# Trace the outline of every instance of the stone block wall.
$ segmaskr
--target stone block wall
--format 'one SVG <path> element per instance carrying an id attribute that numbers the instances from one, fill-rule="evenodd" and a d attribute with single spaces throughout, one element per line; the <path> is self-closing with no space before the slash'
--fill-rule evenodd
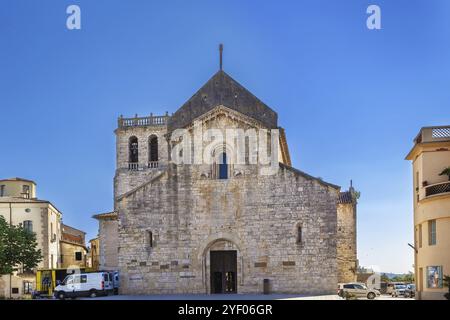
<path id="1" fill-rule="evenodd" d="M 116 129 L 116 174 L 114 182 L 114 193 L 115 197 L 127 192 L 150 180 L 153 175 L 166 167 L 168 162 L 168 144 L 165 135 L 167 131 L 165 126 L 145 126 L 141 127 L 135 127 Z M 129 139 L 133 136 L 137 137 L 138 141 L 138 149 L 139 169 L 135 171 L 128 170 L 129 158 Z M 149 152 L 149 139 L 151 135 L 156 135 L 158 139 L 158 168 L 148 168 Z"/>
<path id="2" fill-rule="evenodd" d="M 100 270 L 117 270 L 118 264 L 118 221 L 114 219 L 100 219 L 99 222 L 99 242 L 100 246 L 99 250 L 100 262 Z"/>
<path id="3" fill-rule="evenodd" d="M 209 272 L 208 268 L 209 250 L 218 243 L 236 249 L 238 253 L 237 291 L 241 293 L 262 293 L 263 279 L 269 279 L 272 292 L 324 294 L 335 293 L 338 279 L 336 254 L 337 204 L 338 189 L 331 187 L 282 167 L 275 176 L 263 176 L 249 173 L 225 180 L 216 180 L 202 177 L 200 167 L 187 165 L 181 166 L 171 165 L 163 175 L 124 198 L 118 199 L 116 206 L 119 216 L 119 268 L 121 272 L 121 292 L 126 294 L 173 293 L 209 293 Z M 302 243 L 297 243 L 297 226 L 302 226 Z"/>
<path id="4" fill-rule="evenodd" d="M 356 272 L 358 263 L 357 258 L 356 222 L 356 200 L 351 203 L 342 203 L 338 204 L 337 219 L 337 243 L 338 265 L 338 279 L 339 283 L 352 282 L 356 282 Z"/>

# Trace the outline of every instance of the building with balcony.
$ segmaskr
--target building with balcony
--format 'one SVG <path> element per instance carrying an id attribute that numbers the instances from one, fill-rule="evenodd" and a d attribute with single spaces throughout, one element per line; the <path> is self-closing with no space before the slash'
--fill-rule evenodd
<path id="1" fill-rule="evenodd" d="M 14 225 L 22 224 L 28 230 L 36 234 L 37 248 L 41 250 L 43 257 L 37 268 L 42 269 L 55 268 L 59 267 L 61 227 L 60 227 L 62 216 L 61 212 L 49 201 L 36 198 L 36 183 L 30 180 L 19 178 L 12 178 L 0 180 L 0 215 L 4 217 L 7 222 Z M 17 298 L 30 293 L 35 287 L 35 279 L 34 270 L 24 270 L 19 266 L 12 276 L 6 275 L 0 277 L 0 297 Z"/>
<path id="2" fill-rule="evenodd" d="M 445 169 L 450 167 L 450 126 L 442 126 L 438 127 L 423 127 L 415 139 L 413 148 L 405 158 L 412 161 L 413 177 L 413 185 L 415 264 L 415 269 L 417 293 L 416 298 L 421 299 L 444 299 L 444 293 L 448 291 L 443 284 L 443 275 L 450 275 L 450 177 L 444 173 Z"/>

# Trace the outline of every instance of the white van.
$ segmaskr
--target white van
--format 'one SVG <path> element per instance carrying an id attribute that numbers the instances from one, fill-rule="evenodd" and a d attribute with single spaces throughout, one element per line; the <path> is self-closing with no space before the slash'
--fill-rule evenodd
<path id="1" fill-rule="evenodd" d="M 54 290 L 56 298 L 60 299 L 82 297 L 96 297 L 100 295 L 107 295 L 114 292 L 113 279 L 113 275 L 107 272 L 99 272 L 95 273 L 85 273 L 68 275 L 61 284 L 57 285 Z"/>

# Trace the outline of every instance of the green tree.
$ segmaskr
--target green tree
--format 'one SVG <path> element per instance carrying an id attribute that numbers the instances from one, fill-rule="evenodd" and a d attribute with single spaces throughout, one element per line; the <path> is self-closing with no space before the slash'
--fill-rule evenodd
<path id="1" fill-rule="evenodd" d="M 448 167 L 447 167 L 444 169 L 443 170 L 439 175 L 441 176 L 442 175 L 447 175 L 449 179 L 450 182 L 450 166 Z"/>
<path id="2" fill-rule="evenodd" d="M 20 265 L 25 270 L 31 269 L 37 266 L 37 265 L 42 259 L 41 249 L 37 249 L 36 237 L 35 233 L 27 231 L 20 225 L 17 226 L 8 224 L 5 220 L 3 216 L 0 216 L 0 275 L 11 274 L 16 267 Z"/>
<path id="3" fill-rule="evenodd" d="M 387 273 L 383 273 L 381 276 L 380 280 L 383 282 L 390 282 L 390 281 L 389 277 L 385 274 Z"/>
<path id="4" fill-rule="evenodd" d="M 415 273 L 410 272 L 407 274 L 403 275 L 403 282 L 412 283 L 415 281 L 414 274 Z"/>
<path id="5" fill-rule="evenodd" d="M 398 275 L 391 279 L 391 281 L 396 282 L 400 282 L 413 283 L 414 281 L 414 274 L 411 272 L 410 272 L 407 274 Z"/>

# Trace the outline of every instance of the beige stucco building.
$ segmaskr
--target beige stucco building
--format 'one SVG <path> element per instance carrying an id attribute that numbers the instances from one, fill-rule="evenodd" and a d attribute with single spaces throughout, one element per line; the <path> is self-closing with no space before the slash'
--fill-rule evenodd
<path id="1" fill-rule="evenodd" d="M 88 266 L 87 261 L 87 256 L 88 252 L 85 241 L 85 232 L 69 226 L 64 224 L 62 224 L 61 240 L 60 241 L 61 256 L 60 257 L 61 268 L 71 268 L 75 267 L 84 268 Z"/>
<path id="2" fill-rule="evenodd" d="M 450 275 L 450 179 L 447 175 L 440 175 L 444 169 L 450 167 L 450 126 L 443 126 L 439 127 L 423 127 L 414 140 L 414 146 L 405 159 L 412 161 L 413 177 L 414 230 L 415 254 L 415 268 L 416 282 L 418 294 L 415 296 L 419 299 L 444 299 L 444 293 L 449 291 L 443 285 L 442 279 L 444 275 Z"/>
<path id="3" fill-rule="evenodd" d="M 60 224 L 62 216 L 61 212 L 49 201 L 36 198 L 36 183 L 27 179 L 15 178 L 0 180 L 0 214 L 4 217 L 6 221 L 14 225 L 22 224 L 26 228 L 35 233 L 39 249 L 41 250 L 43 257 L 42 261 L 39 263 L 38 268 L 55 268 L 59 267 L 60 248 L 59 242 L 61 231 Z M 0 296 L 7 297 L 17 298 L 29 293 L 35 286 L 35 278 L 34 273 L 18 267 L 17 272 L 10 278 L 8 275 L 0 277 Z"/>

